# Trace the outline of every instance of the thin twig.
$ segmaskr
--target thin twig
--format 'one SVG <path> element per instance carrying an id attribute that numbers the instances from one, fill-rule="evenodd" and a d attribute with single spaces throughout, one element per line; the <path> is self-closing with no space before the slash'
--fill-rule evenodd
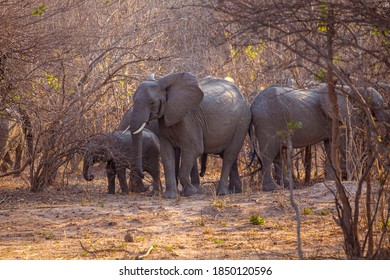
<path id="1" fill-rule="evenodd" d="M 91 254 L 94 255 L 95 259 L 97 257 L 96 253 L 93 251 L 88 250 L 83 244 L 80 240 L 79 242 L 83 250 L 86 251 L 86 252 Z"/>

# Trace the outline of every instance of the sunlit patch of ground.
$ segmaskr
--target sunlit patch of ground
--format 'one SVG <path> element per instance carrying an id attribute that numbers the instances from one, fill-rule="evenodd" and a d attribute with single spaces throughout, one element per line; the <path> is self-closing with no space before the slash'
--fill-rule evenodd
<path id="1" fill-rule="evenodd" d="M 84 180 L 78 175 L 71 178 L 66 186 L 51 187 L 41 193 L 29 193 L 25 182 L 17 178 L 7 178 L 0 183 L 0 259 L 134 259 L 138 258 L 151 259 L 297 259 L 296 223 L 295 214 L 290 205 L 288 190 L 281 190 L 267 193 L 250 189 L 247 184 L 243 194 L 230 195 L 219 197 L 214 196 L 215 181 L 203 183 L 205 193 L 186 198 L 181 197 L 176 200 L 165 200 L 158 197 L 148 197 L 142 194 L 110 195 L 106 194 L 106 183 L 103 175 L 91 183 Z M 342 246 L 342 234 L 332 217 L 336 214 L 332 194 L 322 183 L 313 186 L 295 190 L 295 196 L 300 206 L 302 217 L 302 241 L 305 257 L 309 259 L 334 259 L 345 258 Z M 264 220 L 264 225 L 253 225 L 249 220 L 252 215 L 261 216 Z"/>

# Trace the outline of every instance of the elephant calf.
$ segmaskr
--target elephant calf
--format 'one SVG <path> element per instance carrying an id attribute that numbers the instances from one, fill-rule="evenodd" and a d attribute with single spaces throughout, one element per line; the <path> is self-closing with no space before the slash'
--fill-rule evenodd
<path id="1" fill-rule="evenodd" d="M 97 162 L 107 162 L 107 167 L 106 165 L 108 184 L 108 194 L 115 194 L 115 175 L 119 176 L 118 177 L 121 189 L 124 194 L 128 193 L 129 189 L 126 180 L 126 168 L 131 170 L 130 180 L 131 182 L 131 191 L 139 192 L 143 192 L 147 191 L 143 184 L 142 180 L 138 175 L 135 168 L 135 162 L 131 159 L 133 145 L 132 140 L 131 133 L 124 133 L 121 131 L 115 131 L 117 132 L 101 134 L 94 136 L 90 139 L 84 157 L 83 175 L 86 181 L 90 181 L 94 179 L 93 170 L 93 164 Z M 160 145 L 157 136 L 149 130 L 145 129 L 142 134 L 142 141 L 143 151 L 142 155 L 143 169 L 153 177 L 153 195 L 159 192 L 161 184 L 160 177 L 160 164 L 159 160 L 160 150 Z"/>

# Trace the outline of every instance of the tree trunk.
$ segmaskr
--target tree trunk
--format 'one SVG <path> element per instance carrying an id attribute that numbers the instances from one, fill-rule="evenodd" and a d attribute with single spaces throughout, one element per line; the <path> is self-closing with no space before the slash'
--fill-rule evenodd
<path id="1" fill-rule="evenodd" d="M 335 14 L 331 3 L 328 9 L 326 18 L 327 22 L 327 66 L 328 74 L 327 72 L 328 95 L 332 108 L 332 131 L 331 154 L 331 159 L 330 159 L 334 172 L 337 191 L 336 206 L 338 209 L 338 214 L 340 221 L 340 225 L 343 231 L 344 239 L 345 251 L 349 259 L 353 259 L 361 257 L 361 253 L 357 229 L 354 228 L 354 221 L 351 206 L 345 189 L 340 180 L 341 176 L 340 162 L 339 158 L 340 152 L 340 136 L 339 129 L 340 125 L 339 118 L 339 109 L 337 99 L 337 94 L 335 90 L 336 82 L 333 69 L 334 66 L 333 61 L 334 57 L 333 46 L 333 41 L 336 34 L 335 27 Z M 340 205 L 338 199 L 342 200 Z"/>

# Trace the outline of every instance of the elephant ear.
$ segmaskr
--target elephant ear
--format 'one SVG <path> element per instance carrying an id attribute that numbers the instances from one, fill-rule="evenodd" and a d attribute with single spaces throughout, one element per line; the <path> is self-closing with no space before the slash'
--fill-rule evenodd
<path id="1" fill-rule="evenodd" d="M 348 111 L 349 113 L 352 109 L 350 102 L 348 102 L 345 96 L 340 92 L 336 89 L 337 95 L 337 101 L 339 109 L 339 118 L 342 123 L 345 124 L 348 116 Z M 324 113 L 330 118 L 332 118 L 332 105 L 329 99 L 329 97 L 327 91 L 323 91 L 321 92 L 320 103 L 321 107 Z"/>
<path id="2" fill-rule="evenodd" d="M 185 72 L 181 73 L 176 73 L 168 75 L 160 79 L 158 82 L 161 87 L 166 90 L 167 96 L 166 106 L 164 116 L 164 121 L 166 126 L 169 127 L 181 121 L 186 114 L 192 109 L 197 108 L 203 99 L 204 94 L 199 85 L 197 77 L 190 73 Z"/>

